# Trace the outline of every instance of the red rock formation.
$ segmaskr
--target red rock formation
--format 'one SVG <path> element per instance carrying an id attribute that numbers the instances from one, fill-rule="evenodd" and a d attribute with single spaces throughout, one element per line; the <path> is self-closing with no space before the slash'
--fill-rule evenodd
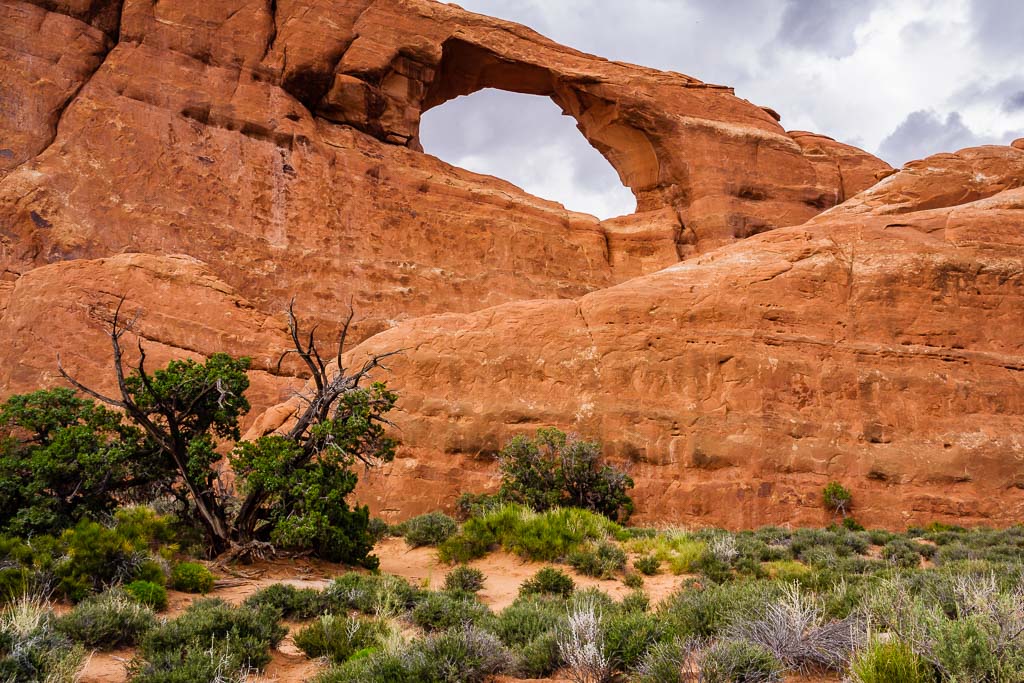
<path id="1" fill-rule="evenodd" d="M 784 131 L 773 112 L 691 77 L 608 61 L 555 44 L 526 28 L 427 0 L 335 0 L 201 3 L 194 0 L 0 0 L 0 266 L 0 387 L 9 394 L 55 381 L 55 353 L 88 382 L 108 381 L 102 319 L 120 293 L 145 310 L 138 332 L 152 348 L 152 362 L 225 350 L 255 357 L 253 404 L 267 411 L 255 429 L 266 430 L 287 419 L 290 378 L 272 366 L 284 343 L 279 312 L 290 297 L 328 332 L 350 297 L 363 315 L 363 350 L 408 346 L 391 379 L 402 392 L 403 457 L 363 486 L 377 508 L 399 517 L 450 501 L 455 491 L 487 486 L 493 469 L 486 458 L 512 433 L 551 423 L 599 436 L 636 474 L 641 515 L 736 525 L 773 521 L 821 522 L 817 496 L 827 478 L 841 478 L 855 492 L 863 521 L 901 524 L 908 519 L 957 518 L 1005 523 L 1019 513 L 1021 405 L 1021 146 L 980 148 L 918 161 L 898 173 L 862 151 L 811 133 Z M 637 195 L 638 213 L 605 221 L 538 199 L 503 181 L 457 169 L 419 151 L 419 119 L 425 110 L 487 86 L 551 97 Z"/>

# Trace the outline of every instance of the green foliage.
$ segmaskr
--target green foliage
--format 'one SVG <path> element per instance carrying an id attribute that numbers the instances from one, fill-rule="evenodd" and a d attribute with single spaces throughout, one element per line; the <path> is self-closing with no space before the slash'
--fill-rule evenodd
<path id="1" fill-rule="evenodd" d="M 623 577 L 623 584 L 627 587 L 634 589 L 641 589 L 644 585 L 644 581 L 643 577 L 640 573 L 627 571 Z"/>
<path id="2" fill-rule="evenodd" d="M 427 631 L 440 631 L 470 623 L 477 624 L 490 615 L 489 609 L 484 605 L 476 600 L 471 594 L 442 592 L 433 592 L 425 595 L 412 610 L 411 616 L 413 623 Z"/>
<path id="3" fill-rule="evenodd" d="M 370 517 L 367 527 L 367 532 L 371 539 L 376 543 L 393 534 L 393 528 L 380 518 Z"/>
<path id="4" fill-rule="evenodd" d="M 850 669 L 856 683 L 934 683 L 935 675 L 930 666 L 915 653 L 912 648 L 899 640 L 884 642 L 874 641 L 854 656 Z"/>
<path id="5" fill-rule="evenodd" d="M 6 683 L 72 683 L 78 679 L 77 674 L 85 657 L 85 652 L 81 645 L 74 644 L 54 629 L 54 617 L 48 606 L 36 599 L 23 597 L 5 607 L 0 613 L 0 679 Z"/>
<path id="6" fill-rule="evenodd" d="M 849 490 L 836 481 L 831 481 L 825 487 L 823 491 L 823 500 L 826 508 L 838 514 L 844 514 L 849 510 L 852 500 L 852 496 Z"/>
<path id="7" fill-rule="evenodd" d="M 172 587 L 183 592 L 205 594 L 212 590 L 215 583 L 213 573 L 203 565 L 195 562 L 182 562 L 174 566 L 171 576 Z"/>
<path id="8" fill-rule="evenodd" d="M 600 443 L 577 440 L 554 428 L 539 429 L 534 439 L 518 436 L 512 439 L 500 453 L 499 458 L 502 476 L 501 497 L 506 500 L 523 504 L 534 510 L 543 511 L 557 507 L 574 507 L 591 510 L 614 520 L 629 516 L 634 506 L 626 491 L 633 487 L 633 480 L 622 471 L 601 463 Z"/>
<path id="9" fill-rule="evenodd" d="M 771 683 L 782 680 L 783 666 L 762 646 L 750 642 L 725 640 L 715 643 L 702 655 L 701 670 L 704 680 L 708 683 L 732 683 L 739 681 L 746 683 Z"/>
<path id="10" fill-rule="evenodd" d="M 517 505 L 505 505 L 484 515 L 467 520 L 459 532 L 439 546 L 439 557 L 445 562 L 465 562 L 482 556 L 495 547 L 500 546 L 526 559 L 545 561 L 556 561 L 566 558 L 572 551 L 580 549 L 589 542 L 603 539 L 608 535 L 621 533 L 621 527 L 602 516 L 582 509 L 562 508 L 536 513 Z"/>
<path id="11" fill-rule="evenodd" d="M 263 588 L 247 598 L 242 605 L 252 608 L 272 607 L 278 610 L 284 619 L 306 620 L 323 613 L 327 606 L 327 597 L 322 593 L 314 589 L 304 588 L 300 589 L 288 584 L 278 583 Z"/>
<path id="12" fill-rule="evenodd" d="M 567 597 L 575 591 L 575 583 L 569 575 L 555 567 L 543 567 L 535 575 L 521 584 L 519 592 L 521 596 L 540 594 Z"/>
<path id="13" fill-rule="evenodd" d="M 464 520 L 485 514 L 501 506 L 502 502 L 499 495 L 485 494 L 487 493 L 476 494 L 465 492 L 459 496 L 456 502 L 456 514 L 459 519 Z"/>
<path id="14" fill-rule="evenodd" d="M 147 606 L 154 610 L 159 611 L 166 609 L 167 605 L 167 594 L 166 589 L 161 585 L 150 581 L 138 580 L 130 583 L 124 586 L 125 592 L 139 603 Z"/>
<path id="15" fill-rule="evenodd" d="M 152 610 L 121 591 L 110 591 L 87 599 L 79 603 L 67 614 L 57 619 L 55 623 L 56 630 L 73 641 L 91 648 L 112 649 L 137 644 L 142 636 L 156 625 L 156 619 Z"/>
<path id="16" fill-rule="evenodd" d="M 670 571 L 676 575 L 693 572 L 706 551 L 707 543 L 684 532 L 676 531 L 660 532 L 655 535 L 631 539 L 625 543 L 625 547 L 629 552 L 642 553 L 660 563 L 667 564 Z"/>
<path id="17" fill-rule="evenodd" d="M 335 663 L 343 663 L 361 650 L 378 647 L 388 632 L 388 626 L 383 622 L 363 617 L 348 617 L 333 615 L 323 615 L 295 635 L 295 644 L 311 658 L 326 657 Z"/>
<path id="18" fill-rule="evenodd" d="M 182 615 L 155 628 L 143 637 L 137 660 L 133 664 L 133 683 L 213 683 L 248 668 L 262 668 L 270 661 L 269 648 L 276 646 L 287 631 L 277 623 L 281 613 L 270 607 L 256 608 L 246 607 L 234 608 L 217 599 L 205 599 L 193 603 Z"/>
<path id="19" fill-rule="evenodd" d="M 619 613 L 614 613 L 605 620 L 605 653 L 609 658 L 614 668 L 620 670 L 634 670 L 651 647 L 666 636 L 666 623 L 656 615 L 642 611 L 624 611 Z"/>
<path id="20" fill-rule="evenodd" d="M 341 613 L 352 608 L 366 614 L 374 614 L 382 616 L 393 616 L 411 609 L 423 598 L 423 593 L 409 584 L 405 579 L 393 575 L 371 574 L 360 574 L 352 572 L 337 578 L 324 592 L 324 599 L 328 609 L 336 613 Z"/>
<path id="21" fill-rule="evenodd" d="M 488 624 L 488 629 L 497 635 L 503 644 L 514 650 L 525 647 L 543 635 L 550 632 L 563 622 L 566 614 L 565 603 L 558 597 L 542 594 L 526 594 L 519 597 L 509 606 L 500 612 L 493 621 Z"/>
<path id="22" fill-rule="evenodd" d="M 693 583 L 686 584 L 659 604 L 657 612 L 672 623 L 672 632 L 681 637 L 713 637 L 722 634 L 733 620 L 741 615 L 753 613 L 771 597 L 781 592 L 781 586 L 775 582 L 757 581 L 744 581 L 734 583 L 701 585 Z"/>
<path id="23" fill-rule="evenodd" d="M 57 534 L 85 518 L 93 518 L 113 512 L 120 497 L 136 495 L 160 479 L 164 472 L 143 440 L 141 431 L 125 423 L 122 415 L 78 397 L 69 389 L 60 388 L 12 396 L 0 406 L 0 531 L 22 535 Z"/>
<path id="24" fill-rule="evenodd" d="M 535 638 L 513 651 L 513 662 L 511 666 L 512 671 L 522 678 L 546 678 L 550 676 L 564 664 L 559 649 L 556 631 L 550 630 L 539 635 Z"/>
<path id="25" fill-rule="evenodd" d="M 915 568 L 919 566 L 921 562 L 921 556 L 918 549 L 918 545 L 904 539 L 894 539 L 885 545 L 882 555 L 886 561 L 898 567 L 907 568 Z"/>
<path id="26" fill-rule="evenodd" d="M 354 659 L 317 677 L 315 683 L 447 683 L 481 683 L 508 669 L 509 655 L 494 636 L 473 626 L 465 626 L 413 641 L 399 648 L 372 653 L 368 656 Z"/>
<path id="27" fill-rule="evenodd" d="M 409 547 L 436 546 L 442 543 L 454 534 L 458 528 L 457 522 L 449 516 L 441 512 L 431 512 L 411 518 L 400 525 L 400 531 Z"/>
<path id="28" fill-rule="evenodd" d="M 459 566 L 452 570 L 445 576 L 444 591 L 457 592 L 476 593 L 482 589 L 485 582 L 485 574 L 479 569 L 466 566 Z"/>
<path id="29" fill-rule="evenodd" d="M 623 550 L 612 542 L 602 541 L 587 549 L 571 552 L 568 558 L 569 564 L 582 574 L 605 579 L 610 578 L 624 569 L 626 562 L 626 556 Z"/>
<path id="30" fill-rule="evenodd" d="M 662 561 L 652 554 L 639 557 L 634 560 L 633 565 L 636 570 L 642 574 L 649 576 L 656 575 L 659 571 Z"/>

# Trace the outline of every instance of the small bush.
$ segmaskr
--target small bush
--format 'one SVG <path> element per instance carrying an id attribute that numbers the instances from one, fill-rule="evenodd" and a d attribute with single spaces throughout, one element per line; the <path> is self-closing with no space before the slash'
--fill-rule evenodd
<path id="1" fill-rule="evenodd" d="M 641 557 L 636 558 L 633 563 L 635 569 L 639 572 L 645 575 L 650 576 L 656 575 L 660 568 L 661 562 L 655 555 L 646 555 Z"/>
<path id="2" fill-rule="evenodd" d="M 478 592 L 482 589 L 485 582 L 485 576 L 481 570 L 465 566 L 459 566 L 448 573 L 445 578 L 444 590 L 449 591 L 474 593 Z"/>
<path id="3" fill-rule="evenodd" d="M 140 603 L 149 607 L 154 610 L 159 611 L 166 609 L 168 603 L 166 590 L 163 586 L 153 582 L 140 580 L 129 583 L 124 588 L 125 592 L 134 599 Z"/>
<path id="4" fill-rule="evenodd" d="M 411 585 L 403 578 L 391 575 L 374 575 L 360 574 L 352 572 L 337 578 L 323 593 L 325 608 L 337 613 L 342 613 L 352 608 L 366 614 L 371 614 L 383 617 L 391 617 L 412 609 L 422 597 L 423 593 Z"/>
<path id="5" fill-rule="evenodd" d="M 297 633 L 295 637 L 295 644 L 310 658 L 326 657 L 335 663 L 344 663 L 356 653 L 367 648 L 377 647 L 388 632 L 387 626 L 382 622 L 361 617 L 348 617 L 325 614 Z"/>
<path id="6" fill-rule="evenodd" d="M 502 502 L 499 496 L 485 493 L 478 494 L 468 493 L 462 493 L 456 501 L 456 514 L 460 519 L 464 520 L 486 514 L 501 506 Z"/>
<path id="7" fill-rule="evenodd" d="M 763 608 L 764 603 L 779 593 L 780 586 L 773 582 L 745 581 L 737 584 L 709 584 L 701 586 L 691 583 L 682 587 L 659 605 L 658 613 L 671 622 L 673 632 L 680 637 L 713 637 L 722 634 L 730 623 L 742 616 Z"/>
<path id="8" fill-rule="evenodd" d="M 623 612 L 647 612 L 650 607 L 650 597 L 641 589 L 635 589 L 625 596 L 621 603 L 621 608 Z"/>
<path id="9" fill-rule="evenodd" d="M 634 589 L 641 589 L 644 585 L 644 580 L 642 574 L 635 572 L 627 572 L 623 577 L 623 584 L 627 587 Z"/>
<path id="10" fill-rule="evenodd" d="M 203 599 L 195 602 L 181 615 L 149 631 L 142 639 L 137 658 L 133 665 L 133 683 L 160 683 L 215 682 L 217 676 L 231 676 L 250 668 L 262 668 L 270 661 L 269 648 L 276 646 L 287 632 L 278 623 L 281 614 L 272 607 L 253 608 L 249 607 L 235 608 L 218 599 Z"/>
<path id="11" fill-rule="evenodd" d="M 81 602 L 67 614 L 56 620 L 55 625 L 56 630 L 71 640 L 91 648 L 110 649 L 137 644 L 142 636 L 156 625 L 156 619 L 152 610 L 136 601 L 123 592 L 111 591 L 88 599 Z"/>
<path id="12" fill-rule="evenodd" d="M 428 594 L 416 605 L 411 614 L 413 623 L 427 631 L 441 631 L 467 624 L 477 624 L 490 614 L 488 608 L 469 594 L 457 594 L 441 592 Z"/>
<path id="13" fill-rule="evenodd" d="M 368 520 L 366 532 L 375 544 L 392 534 L 392 530 L 389 524 L 380 518 L 373 517 Z"/>
<path id="14" fill-rule="evenodd" d="M 538 430 L 533 441 L 521 435 L 513 438 L 499 454 L 502 483 L 500 494 L 504 500 L 523 504 L 534 510 L 541 511 L 559 507 L 572 507 L 590 510 L 614 520 L 629 517 L 634 506 L 627 492 L 635 483 L 624 471 L 602 462 L 600 443 L 586 442 L 552 428 Z"/>
<path id="15" fill-rule="evenodd" d="M 697 668 L 698 653 L 704 645 L 700 640 L 676 638 L 670 641 L 655 643 L 645 654 L 637 670 L 639 683 L 704 683 Z"/>
<path id="16" fill-rule="evenodd" d="M 458 530 L 458 524 L 453 518 L 441 512 L 432 512 L 414 517 L 401 524 L 399 528 L 409 547 L 436 546 L 444 542 Z"/>
<path id="17" fill-rule="evenodd" d="M 733 683 L 739 681 L 745 683 L 772 683 L 782 680 L 783 668 L 777 659 L 763 646 L 750 642 L 726 640 L 714 644 L 704 652 L 701 658 L 701 669 L 703 680 L 709 683 Z"/>
<path id="18" fill-rule="evenodd" d="M 523 596 L 538 594 L 554 595 L 568 597 L 575 589 L 575 584 L 572 578 L 564 572 L 554 567 L 543 567 L 533 577 L 523 582 L 518 593 Z"/>
<path id="19" fill-rule="evenodd" d="M 513 662 L 511 666 L 512 672 L 523 678 L 545 678 L 550 676 L 564 664 L 559 651 L 556 631 L 552 630 L 543 633 L 531 641 L 513 651 Z"/>
<path id="20" fill-rule="evenodd" d="M 842 486 L 839 482 L 831 481 L 826 486 L 823 491 L 823 500 L 826 507 L 837 514 L 844 514 L 849 510 L 852 500 L 852 496 L 849 490 Z"/>
<path id="21" fill-rule="evenodd" d="M 305 620 L 319 615 L 326 610 L 326 598 L 321 592 L 314 589 L 304 588 L 300 589 L 288 584 L 278 583 L 263 588 L 247 598 L 242 605 L 253 608 L 272 607 L 278 610 L 284 619 L 294 619 Z"/>
<path id="22" fill-rule="evenodd" d="M 666 636 L 666 624 L 655 615 L 642 611 L 625 611 L 606 617 L 604 625 L 605 652 L 616 670 L 632 670 L 636 668 L 649 648 Z"/>
<path id="23" fill-rule="evenodd" d="M 315 679 L 315 683 L 396 683 L 400 681 L 412 683 L 481 683 L 506 670 L 510 661 L 509 654 L 494 636 L 471 625 L 416 640 L 402 646 L 351 659 L 345 664 L 322 674 Z"/>
<path id="24" fill-rule="evenodd" d="M 565 619 L 565 605 L 563 601 L 539 595 L 518 597 L 514 602 L 500 613 L 496 617 L 487 627 L 496 634 L 507 647 L 515 649 L 522 648 L 553 629 Z"/>
<path id="25" fill-rule="evenodd" d="M 74 683 L 85 656 L 85 652 L 82 646 L 71 642 L 53 628 L 54 621 L 52 612 L 43 600 L 23 595 L 0 611 L 0 679 L 6 683 L 33 683 L 40 681 L 47 683 Z"/>
<path id="26" fill-rule="evenodd" d="M 920 566 L 921 560 L 921 556 L 917 549 L 917 545 L 905 539 L 894 539 L 885 545 L 882 555 L 887 562 L 898 567 L 905 568 L 916 568 Z"/>
<path id="27" fill-rule="evenodd" d="M 569 564 L 582 574 L 607 579 L 624 569 L 626 562 L 626 556 L 623 550 L 615 544 L 608 541 L 604 541 L 587 550 L 575 551 L 568 556 Z"/>
<path id="28" fill-rule="evenodd" d="M 194 562 L 181 562 L 173 568 L 171 576 L 172 587 L 183 592 L 204 594 L 210 592 L 214 585 L 214 576 L 204 565 Z"/>
<path id="29" fill-rule="evenodd" d="M 907 645 L 899 641 L 880 642 L 875 641 L 855 655 L 851 664 L 851 672 L 856 683 L 934 683 L 935 676 L 929 665 L 924 661 Z"/>
<path id="30" fill-rule="evenodd" d="M 692 572 L 706 549 L 706 543 L 683 532 L 663 532 L 654 536 L 637 538 L 631 540 L 626 543 L 626 548 L 631 552 L 648 554 L 658 562 L 667 564 L 670 571 L 676 575 Z"/>

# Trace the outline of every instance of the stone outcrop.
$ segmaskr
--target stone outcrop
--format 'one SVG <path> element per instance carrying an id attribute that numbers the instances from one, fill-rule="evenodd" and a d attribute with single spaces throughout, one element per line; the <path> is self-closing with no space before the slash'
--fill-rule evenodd
<path id="1" fill-rule="evenodd" d="M 912 163 L 898 173 L 870 154 L 818 134 L 784 130 L 774 112 L 690 76 L 608 61 L 554 43 L 526 28 L 427 0 L 227 0 L 208 4 L 189 0 L 0 0 L 0 389 L 7 394 L 57 382 L 56 357 L 88 383 L 110 382 L 103 323 L 121 295 L 144 312 L 136 327 L 154 366 L 173 357 L 200 357 L 219 351 L 253 356 L 254 434 L 286 421 L 300 368 L 275 364 L 286 343 L 281 309 L 294 296 L 303 315 L 330 336 L 350 300 L 361 314 L 356 353 L 402 347 L 390 380 L 401 392 L 402 451 L 393 466 L 364 478 L 362 493 L 378 510 L 395 518 L 450 502 L 457 490 L 481 490 L 493 484 L 491 454 L 512 434 L 550 423 L 600 438 L 635 473 L 640 516 L 737 526 L 765 522 L 820 523 L 820 486 L 835 477 L 854 490 L 862 521 L 899 525 L 909 520 L 956 519 L 1004 523 L 1021 514 L 1021 264 L 1022 146 L 977 148 Z M 637 197 L 637 213 L 602 221 L 421 153 L 418 123 L 423 112 L 488 86 L 552 98 Z"/>

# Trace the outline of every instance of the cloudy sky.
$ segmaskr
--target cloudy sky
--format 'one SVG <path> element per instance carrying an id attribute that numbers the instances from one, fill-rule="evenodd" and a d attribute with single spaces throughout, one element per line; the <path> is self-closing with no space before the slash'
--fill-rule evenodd
<path id="1" fill-rule="evenodd" d="M 680 72 L 711 82 L 734 86 L 738 96 L 777 109 L 787 129 L 813 130 L 863 148 L 896 165 L 931 154 L 979 144 L 1005 143 L 1024 135 L 1024 0 L 458 0 L 467 9 L 523 23 L 564 44 L 605 57 Z M 505 178 L 535 194 L 602 217 L 632 212 L 636 205 L 611 168 L 549 99 L 487 90 L 449 102 L 423 116 L 422 137 L 425 150 L 459 166 Z"/>

